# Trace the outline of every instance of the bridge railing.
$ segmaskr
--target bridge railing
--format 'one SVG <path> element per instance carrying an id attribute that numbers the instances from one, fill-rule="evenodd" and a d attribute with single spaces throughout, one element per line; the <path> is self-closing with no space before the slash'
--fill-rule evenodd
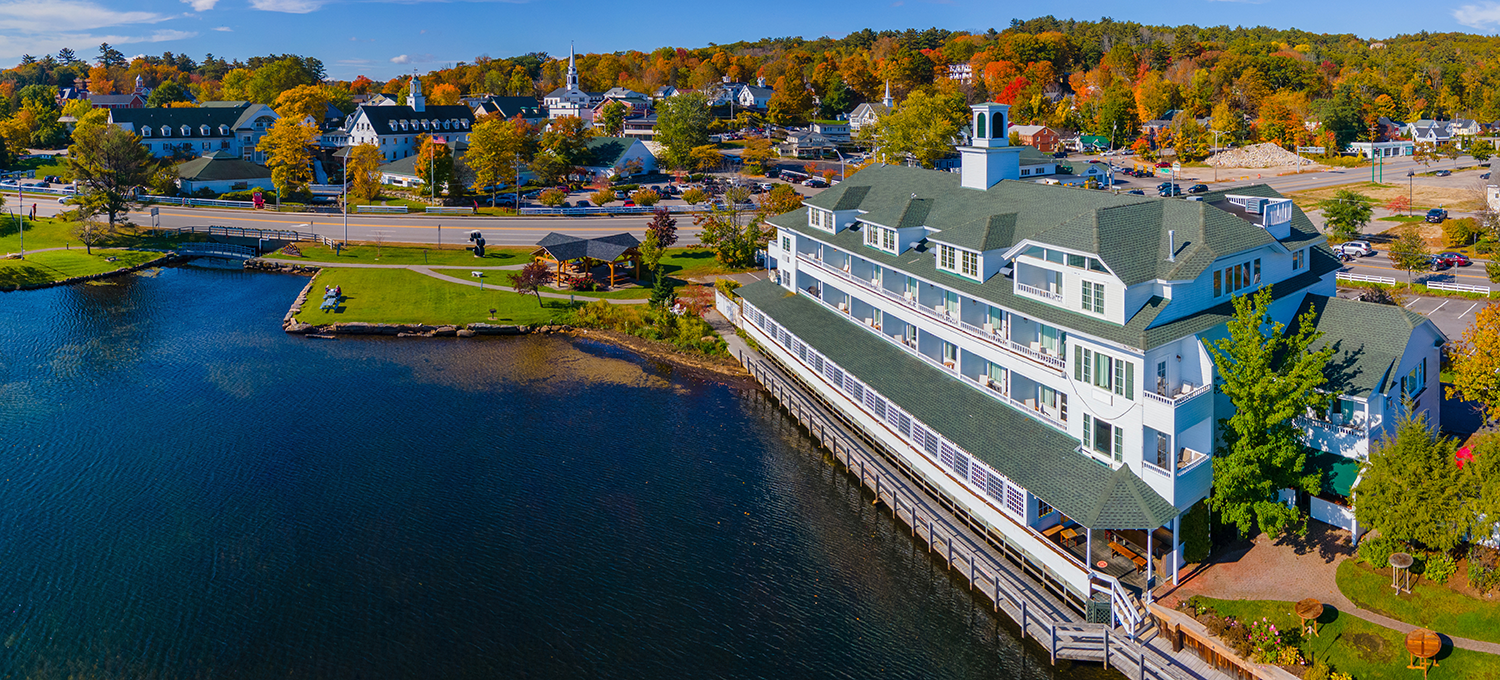
<path id="1" fill-rule="evenodd" d="M 292 230 L 251 228 L 211 225 L 202 227 L 195 226 L 174 228 L 170 227 L 160 227 L 153 230 L 157 235 L 170 234 L 202 234 L 213 236 L 265 239 L 283 241 L 317 241 L 327 239 L 315 233 Z"/>
<path id="2" fill-rule="evenodd" d="M 213 243 L 185 243 L 178 246 L 177 250 L 182 253 L 199 254 L 224 255 L 249 258 L 258 256 L 256 249 L 252 247 L 233 244 Z"/>
<path id="3" fill-rule="evenodd" d="M 403 205 L 399 206 L 379 206 L 361 205 L 355 207 L 355 213 L 401 214 L 409 213 L 408 206 Z"/>

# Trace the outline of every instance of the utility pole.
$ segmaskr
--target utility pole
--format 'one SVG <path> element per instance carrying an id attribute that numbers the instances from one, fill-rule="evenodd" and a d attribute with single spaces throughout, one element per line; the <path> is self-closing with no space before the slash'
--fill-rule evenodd
<path id="1" fill-rule="evenodd" d="M 343 175 L 342 179 L 343 185 L 343 220 L 344 224 L 343 235 L 343 243 L 347 246 L 348 240 L 348 218 L 349 206 L 347 202 L 349 179 L 347 175 L 348 148 L 346 148 L 342 158 L 343 162 Z"/>
<path id="2" fill-rule="evenodd" d="M 1212 129 L 1210 130 L 1214 135 L 1214 144 L 1213 153 L 1215 154 L 1219 151 L 1218 141 L 1219 135 L 1224 133 L 1217 130 Z M 1217 183 L 1217 164 L 1214 167 L 1214 182 Z"/>

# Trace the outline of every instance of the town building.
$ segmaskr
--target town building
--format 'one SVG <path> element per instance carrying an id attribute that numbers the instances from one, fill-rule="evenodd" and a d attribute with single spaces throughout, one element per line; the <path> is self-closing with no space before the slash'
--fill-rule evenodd
<path id="1" fill-rule="evenodd" d="M 255 147 L 279 117 L 269 106 L 240 102 L 222 102 L 223 106 L 205 106 L 194 108 L 122 108 L 109 110 L 109 122 L 127 131 L 140 135 L 144 146 L 157 158 L 176 157 L 196 157 L 212 152 L 219 152 L 257 163 L 264 163 L 265 155 Z"/>
<path id="2" fill-rule="evenodd" d="M 474 111 L 464 104 L 427 106 L 417 77 L 413 75 L 409 81 L 408 105 L 390 105 L 360 106 L 347 117 L 344 128 L 349 146 L 374 145 L 380 149 L 383 160 L 390 162 L 415 155 L 420 150 L 421 138 L 425 135 L 444 143 L 466 143 L 474 122 Z"/>
<path id="3" fill-rule="evenodd" d="M 274 187 L 270 170 L 262 165 L 244 160 L 228 151 L 211 151 L 201 156 L 179 164 L 176 169 L 179 176 L 178 185 L 183 194 L 194 195 L 202 190 L 216 195 L 230 192 L 257 189 L 270 190 Z"/>
<path id="4" fill-rule="evenodd" d="M 844 143 L 849 143 L 851 139 L 849 122 L 845 120 L 813 120 L 810 125 L 810 130 L 821 135 L 835 144 Z"/>
<path id="5" fill-rule="evenodd" d="M 586 92 L 579 87 L 579 77 L 572 45 L 570 44 L 569 63 L 565 85 L 544 96 L 544 104 L 548 111 L 549 118 L 554 119 L 566 116 L 578 117 L 586 123 L 593 123 L 593 109 L 603 101 L 603 94 Z"/>
<path id="6" fill-rule="evenodd" d="M 1209 493 L 1218 422 L 1233 406 L 1214 390 L 1215 368 L 1206 345 L 1224 336 L 1235 296 L 1270 288 L 1273 320 L 1290 326 L 1299 311 L 1311 310 L 1324 341 L 1368 364 L 1381 377 L 1330 382 L 1330 397 L 1365 405 L 1390 398 L 1393 383 L 1438 425 L 1435 367 L 1443 335 L 1425 319 L 1411 318 L 1375 333 L 1346 321 L 1363 313 L 1385 322 L 1391 308 L 1333 298 L 1339 263 L 1314 225 L 1292 202 L 1264 184 L 1219 191 L 1185 200 L 1118 194 L 1019 181 L 1023 151 L 1006 141 L 1008 106 L 988 103 L 972 106 L 971 143 L 962 147 L 959 173 L 878 164 L 805 201 L 803 208 L 769 219 L 778 231 L 767 252 L 774 278 L 741 288 L 740 323 L 756 344 L 982 531 L 1055 583 L 1080 608 L 1096 593 L 1144 582 L 1159 570 L 1175 579 L 1182 562 L 1182 516 Z M 1308 413 L 1309 441 L 1344 458 L 1359 459 L 1365 452 L 1340 440 L 1340 420 Z M 1357 412 L 1388 425 L 1395 403 Z"/>
<path id="7" fill-rule="evenodd" d="M 626 176 L 651 173 L 656 171 L 656 158 L 642 141 L 635 137 L 595 137 L 588 140 L 587 147 L 590 159 L 581 169 L 597 179 L 607 179 L 622 175 Z"/>
<path id="8" fill-rule="evenodd" d="M 1371 142 L 1351 142 L 1345 150 L 1349 153 L 1356 153 L 1369 159 L 1408 156 L 1413 156 L 1415 148 L 1415 142 L 1408 140 L 1392 140 L 1394 141 Z"/>
<path id="9" fill-rule="evenodd" d="M 1017 134 L 1021 143 L 1046 153 L 1052 153 L 1061 149 L 1059 133 L 1047 126 L 1043 125 L 1012 125 L 1009 131 Z"/>
<path id="10" fill-rule="evenodd" d="M 508 120 L 519 116 L 529 124 L 540 124 L 550 119 L 547 110 L 536 97 L 524 96 L 486 96 L 477 99 L 471 104 L 475 118 L 486 115 L 495 115 Z"/>
<path id="11" fill-rule="evenodd" d="M 811 130 L 795 130 L 787 133 L 786 140 L 786 149 L 791 156 L 798 158 L 819 158 L 835 149 L 834 143 L 824 135 Z"/>
<path id="12" fill-rule="evenodd" d="M 894 109 L 894 101 L 890 92 L 890 83 L 886 81 L 884 96 L 880 104 L 867 102 L 859 104 L 849 115 L 849 127 L 852 135 L 857 136 L 862 129 L 871 128 L 878 122 L 879 117 Z"/>
<path id="13" fill-rule="evenodd" d="M 739 107 L 747 109 L 766 110 L 769 105 L 769 101 L 774 94 L 774 90 L 766 86 L 764 78 L 758 78 L 755 85 L 744 85 L 739 88 L 735 96 L 736 103 Z"/>
<path id="14" fill-rule="evenodd" d="M 967 62 L 948 65 L 946 71 L 946 78 L 950 80 L 954 80 L 966 85 L 971 84 L 973 80 L 973 72 L 972 65 Z"/>

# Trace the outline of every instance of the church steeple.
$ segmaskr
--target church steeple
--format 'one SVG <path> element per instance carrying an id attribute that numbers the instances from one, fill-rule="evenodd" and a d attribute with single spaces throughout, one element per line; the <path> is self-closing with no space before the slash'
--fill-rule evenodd
<path id="1" fill-rule="evenodd" d="M 408 103 L 415 112 L 423 112 L 425 108 L 425 100 L 421 91 L 421 86 L 415 70 L 410 80 L 409 85 Z"/>
<path id="2" fill-rule="evenodd" d="M 893 106 L 893 99 L 891 93 L 889 80 L 886 80 L 885 87 L 884 96 L 881 103 L 888 109 Z"/>
<path id="3" fill-rule="evenodd" d="M 578 73 L 576 67 L 574 49 L 572 41 L 570 41 L 570 49 L 569 66 L 567 74 L 567 79 L 566 86 L 569 91 L 577 91 L 580 89 L 578 83 Z"/>

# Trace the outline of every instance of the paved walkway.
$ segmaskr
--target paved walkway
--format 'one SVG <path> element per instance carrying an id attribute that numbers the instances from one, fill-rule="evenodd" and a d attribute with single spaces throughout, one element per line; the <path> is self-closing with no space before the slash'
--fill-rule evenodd
<path id="1" fill-rule="evenodd" d="M 1195 595 L 1223 599 L 1269 600 L 1295 602 L 1307 598 L 1315 598 L 1339 610 L 1375 624 L 1406 633 L 1419 627 L 1358 607 L 1337 588 L 1336 575 L 1339 564 L 1353 555 L 1349 532 L 1311 521 L 1308 537 L 1301 539 L 1294 537 L 1274 539 L 1262 533 L 1251 543 L 1215 555 L 1211 562 L 1185 574 L 1180 585 L 1158 594 L 1158 599 L 1164 606 L 1173 606 Z M 1500 644 L 1449 636 L 1455 647 L 1500 655 Z"/>

